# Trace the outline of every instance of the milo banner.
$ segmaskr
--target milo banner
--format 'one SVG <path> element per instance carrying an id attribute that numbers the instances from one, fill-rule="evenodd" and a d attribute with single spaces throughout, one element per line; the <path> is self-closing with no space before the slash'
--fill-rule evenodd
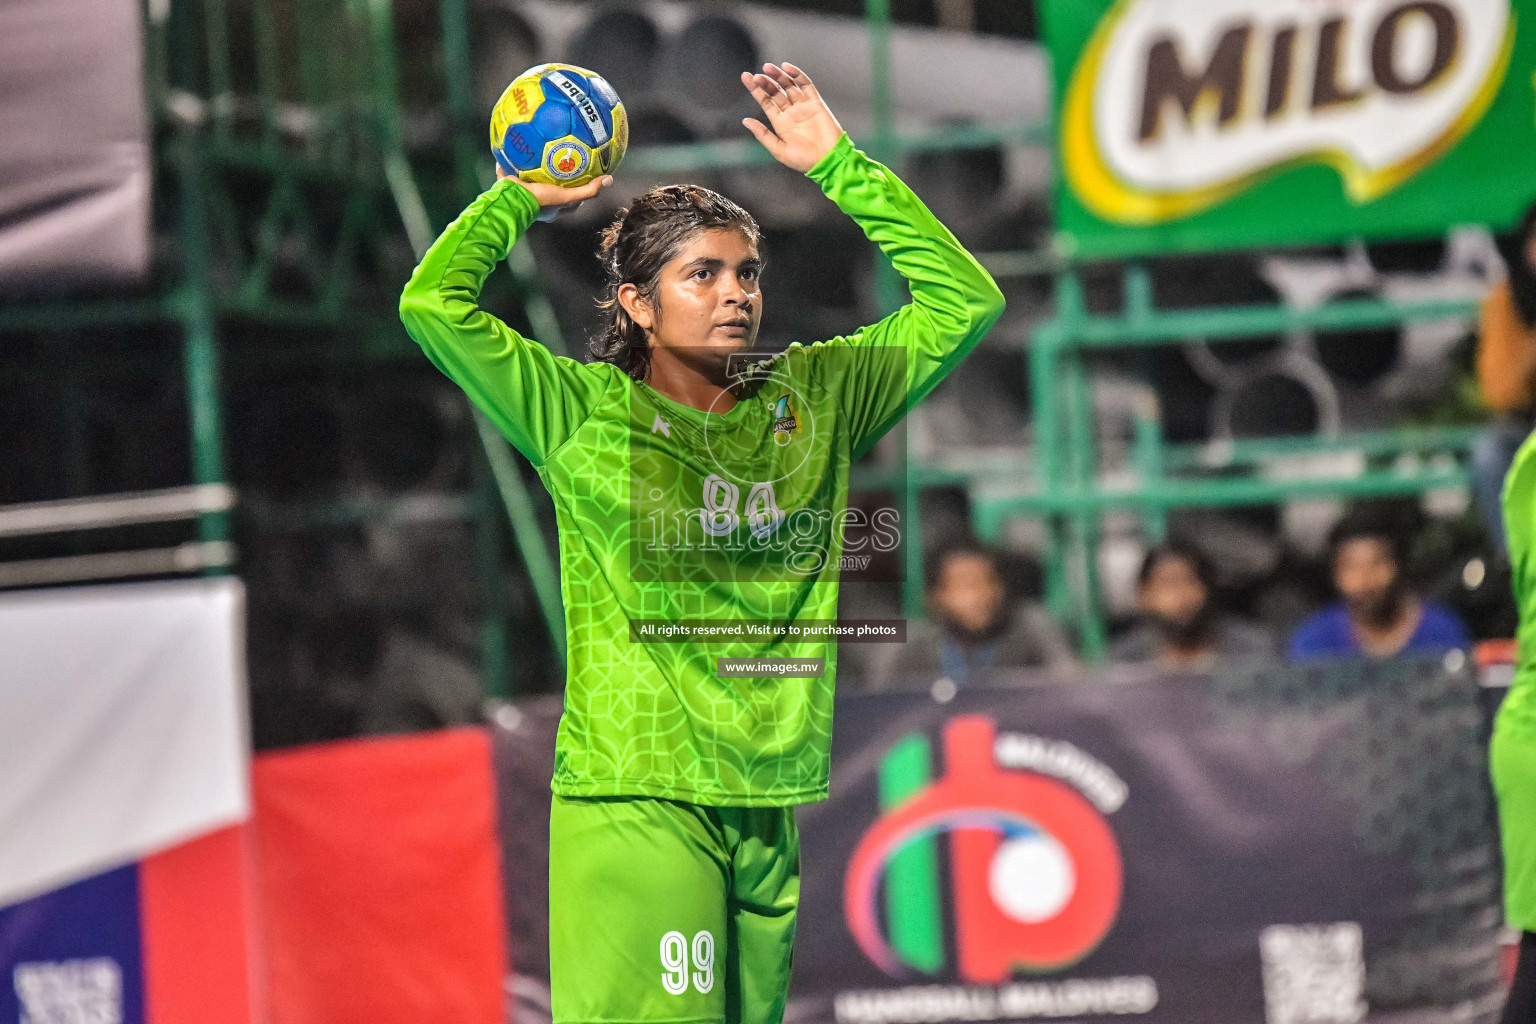
<path id="1" fill-rule="evenodd" d="M 1536 3 L 1531 0 L 1044 0 L 1041 15 L 1055 70 L 1058 143 L 1057 223 L 1062 250 L 1080 257 L 1333 242 L 1348 238 L 1429 235 L 1463 222 L 1509 228 L 1536 196 Z"/>
<path id="2" fill-rule="evenodd" d="M 1500 1005 L 1497 846 L 1485 766 L 1485 715 L 1475 681 L 1436 662 L 1265 671 L 1217 678 L 1133 677 L 964 689 L 947 704 L 920 692 L 847 697 L 837 703 L 832 798 L 800 809 L 803 884 L 789 1021 L 834 1024 L 930 1024 L 977 1021 L 1119 1020 L 1163 1024 L 1339 1024 L 1494 1020 Z M 514 958 L 526 1015 L 547 999 L 541 814 L 546 815 L 553 709 L 546 708 L 500 738 Z"/>

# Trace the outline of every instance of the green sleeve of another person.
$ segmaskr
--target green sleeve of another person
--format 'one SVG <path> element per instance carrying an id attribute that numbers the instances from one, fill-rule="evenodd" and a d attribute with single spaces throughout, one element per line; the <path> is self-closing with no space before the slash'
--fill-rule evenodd
<path id="1" fill-rule="evenodd" d="M 1536 742 L 1536 564 L 1533 560 L 1533 536 L 1536 532 L 1536 433 L 1520 447 L 1505 478 L 1502 502 L 1512 576 L 1512 586 L 1519 613 L 1517 667 L 1510 691 L 1501 706 L 1498 716 L 1499 728 L 1515 728 Z"/>

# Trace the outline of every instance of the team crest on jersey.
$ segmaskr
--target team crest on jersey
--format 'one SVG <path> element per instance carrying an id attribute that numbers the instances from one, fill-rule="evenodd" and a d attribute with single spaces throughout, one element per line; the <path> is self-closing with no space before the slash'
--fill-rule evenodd
<path id="1" fill-rule="evenodd" d="M 790 441 L 791 435 L 798 427 L 798 422 L 789 404 L 790 396 L 787 392 L 777 400 L 774 409 L 774 421 L 772 427 L 775 442 L 780 445 L 785 445 Z"/>

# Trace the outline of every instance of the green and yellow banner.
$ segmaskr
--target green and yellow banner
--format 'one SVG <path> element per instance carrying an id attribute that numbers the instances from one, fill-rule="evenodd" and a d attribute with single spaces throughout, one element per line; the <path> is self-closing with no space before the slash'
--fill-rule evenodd
<path id="1" fill-rule="evenodd" d="M 1536 0 L 1045 0 L 1042 22 L 1053 61 L 1057 104 L 1057 241 L 1065 254 L 1079 258 L 1323 243 L 1352 238 L 1422 237 L 1465 222 L 1508 228 L 1536 195 Z"/>

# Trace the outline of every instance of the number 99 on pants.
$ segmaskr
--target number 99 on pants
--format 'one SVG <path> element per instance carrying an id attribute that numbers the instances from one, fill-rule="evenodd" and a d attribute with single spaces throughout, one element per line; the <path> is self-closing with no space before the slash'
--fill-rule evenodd
<path id="1" fill-rule="evenodd" d="M 689 990 L 690 983 L 701 995 L 710 992 L 714 985 L 715 940 L 709 932 L 701 930 L 694 935 L 691 945 L 681 931 L 670 931 L 661 937 L 660 954 L 663 968 L 662 983 L 666 992 L 672 995 L 681 995 Z"/>

